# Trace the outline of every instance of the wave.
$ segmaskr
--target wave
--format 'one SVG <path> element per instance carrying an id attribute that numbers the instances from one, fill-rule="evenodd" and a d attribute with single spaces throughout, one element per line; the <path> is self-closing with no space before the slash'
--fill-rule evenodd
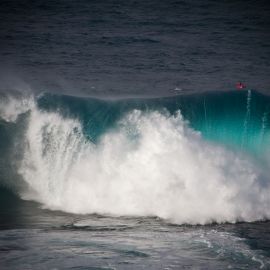
<path id="1" fill-rule="evenodd" d="M 91 213 L 118 215 L 157 216 L 181 224 L 204 224 L 214 222 L 252 221 L 270 218 L 269 178 L 267 174 L 269 169 L 269 123 L 268 114 L 270 98 L 253 91 L 223 93 L 207 93 L 165 98 L 151 99 L 103 100 L 46 94 L 28 103 L 23 110 L 16 110 L 11 118 L 5 109 L 6 105 L 2 103 L 0 129 L 8 125 L 14 125 L 21 135 L 13 138 L 14 130 L 4 130 L 20 147 L 21 154 L 16 159 L 17 174 L 27 186 L 20 189 L 20 196 L 25 199 L 41 202 L 47 208 L 82 214 Z M 4 153 L 11 151 L 13 143 L 9 147 Z M 7 169 L 2 165 L 1 171 Z"/>

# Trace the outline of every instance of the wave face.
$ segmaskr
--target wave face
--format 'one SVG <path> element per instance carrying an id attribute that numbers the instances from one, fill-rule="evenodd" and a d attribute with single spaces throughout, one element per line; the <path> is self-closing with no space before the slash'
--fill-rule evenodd
<path id="1" fill-rule="evenodd" d="M 57 96 L 47 95 L 42 97 L 38 102 L 40 108 L 47 111 L 58 111 L 65 117 L 70 117 L 78 119 L 82 124 L 84 134 L 94 141 L 101 135 L 116 124 L 125 114 L 135 109 L 143 111 L 158 111 L 162 113 L 165 109 L 172 116 L 176 111 L 180 110 L 185 120 L 189 122 L 191 128 L 201 132 L 202 136 L 207 139 L 222 143 L 228 146 L 251 152 L 260 156 L 267 148 L 269 144 L 270 106 L 270 97 L 252 91 L 234 92 L 215 92 L 189 95 L 185 95 L 174 97 L 150 99 L 134 99 L 115 101 L 104 101 L 92 99 L 84 99 L 65 96 Z"/>
<path id="2" fill-rule="evenodd" d="M 135 99 L 107 101 L 46 94 L 35 100 L 30 99 L 22 104 L 20 99 L 11 99 L 17 110 L 10 110 L 11 106 L 8 102 L 2 104 L 0 127 L 5 135 L 20 145 L 21 154 L 15 157 L 17 172 L 27 186 L 19 191 L 23 198 L 41 202 L 47 208 L 76 213 L 97 213 L 113 215 L 126 215 L 157 216 L 177 223 L 202 224 L 217 222 L 253 221 L 270 218 L 269 151 L 269 112 L 270 98 L 253 91 L 209 93 L 154 99 Z M 12 142 L 6 148 L 5 153 L 12 152 Z M 20 137 L 15 136 L 15 130 L 19 130 Z M 13 126 L 13 130 L 6 127 Z"/>

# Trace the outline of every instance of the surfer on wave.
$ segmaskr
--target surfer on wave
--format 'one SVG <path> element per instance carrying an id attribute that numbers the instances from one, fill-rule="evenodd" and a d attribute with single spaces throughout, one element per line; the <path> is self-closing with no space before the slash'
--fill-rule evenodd
<path id="1" fill-rule="evenodd" d="M 246 85 L 241 82 L 237 82 L 236 85 L 236 89 L 241 90 L 246 88 Z"/>

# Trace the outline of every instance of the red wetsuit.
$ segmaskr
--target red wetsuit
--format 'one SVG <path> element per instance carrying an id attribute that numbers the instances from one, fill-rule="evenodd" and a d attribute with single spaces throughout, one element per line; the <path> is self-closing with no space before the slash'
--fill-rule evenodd
<path id="1" fill-rule="evenodd" d="M 239 90 L 244 89 L 246 87 L 243 83 L 239 82 L 236 84 L 236 88 Z"/>

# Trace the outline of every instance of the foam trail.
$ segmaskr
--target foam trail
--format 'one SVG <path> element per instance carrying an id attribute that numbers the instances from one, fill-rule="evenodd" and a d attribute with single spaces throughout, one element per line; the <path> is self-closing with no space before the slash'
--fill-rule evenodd
<path id="1" fill-rule="evenodd" d="M 245 144 L 248 137 L 248 125 L 250 118 L 251 110 L 250 105 L 251 107 L 251 90 L 248 90 L 247 95 L 246 113 L 246 114 L 243 126 L 243 134 L 241 148 L 242 146 L 242 149 Z"/>
<path id="2" fill-rule="evenodd" d="M 234 222 L 238 220 L 252 221 L 270 217 L 270 200 L 269 196 L 270 188 L 260 169 L 256 167 L 248 160 L 219 146 L 204 141 L 199 133 L 192 130 L 184 120 L 179 112 L 174 115 L 154 111 L 149 113 L 144 113 L 139 110 L 135 110 L 125 116 L 114 129 L 102 136 L 97 144 L 87 141 L 83 135 L 80 121 L 64 118 L 56 113 L 47 113 L 33 109 L 30 116 L 28 129 L 26 135 L 27 148 L 20 169 L 20 173 L 28 184 L 30 190 L 22 195 L 26 199 L 32 199 L 42 202 L 45 207 L 76 213 L 98 213 L 114 215 L 130 215 L 157 216 L 168 219 L 177 223 L 203 224 L 211 222 Z"/>
<path id="3" fill-rule="evenodd" d="M 267 125 L 268 112 L 267 111 L 265 112 L 264 113 L 262 117 L 262 121 L 261 128 L 260 138 L 259 143 L 260 141 L 260 146 L 264 145 L 263 144 L 264 139 L 265 135 L 265 132 Z"/>

